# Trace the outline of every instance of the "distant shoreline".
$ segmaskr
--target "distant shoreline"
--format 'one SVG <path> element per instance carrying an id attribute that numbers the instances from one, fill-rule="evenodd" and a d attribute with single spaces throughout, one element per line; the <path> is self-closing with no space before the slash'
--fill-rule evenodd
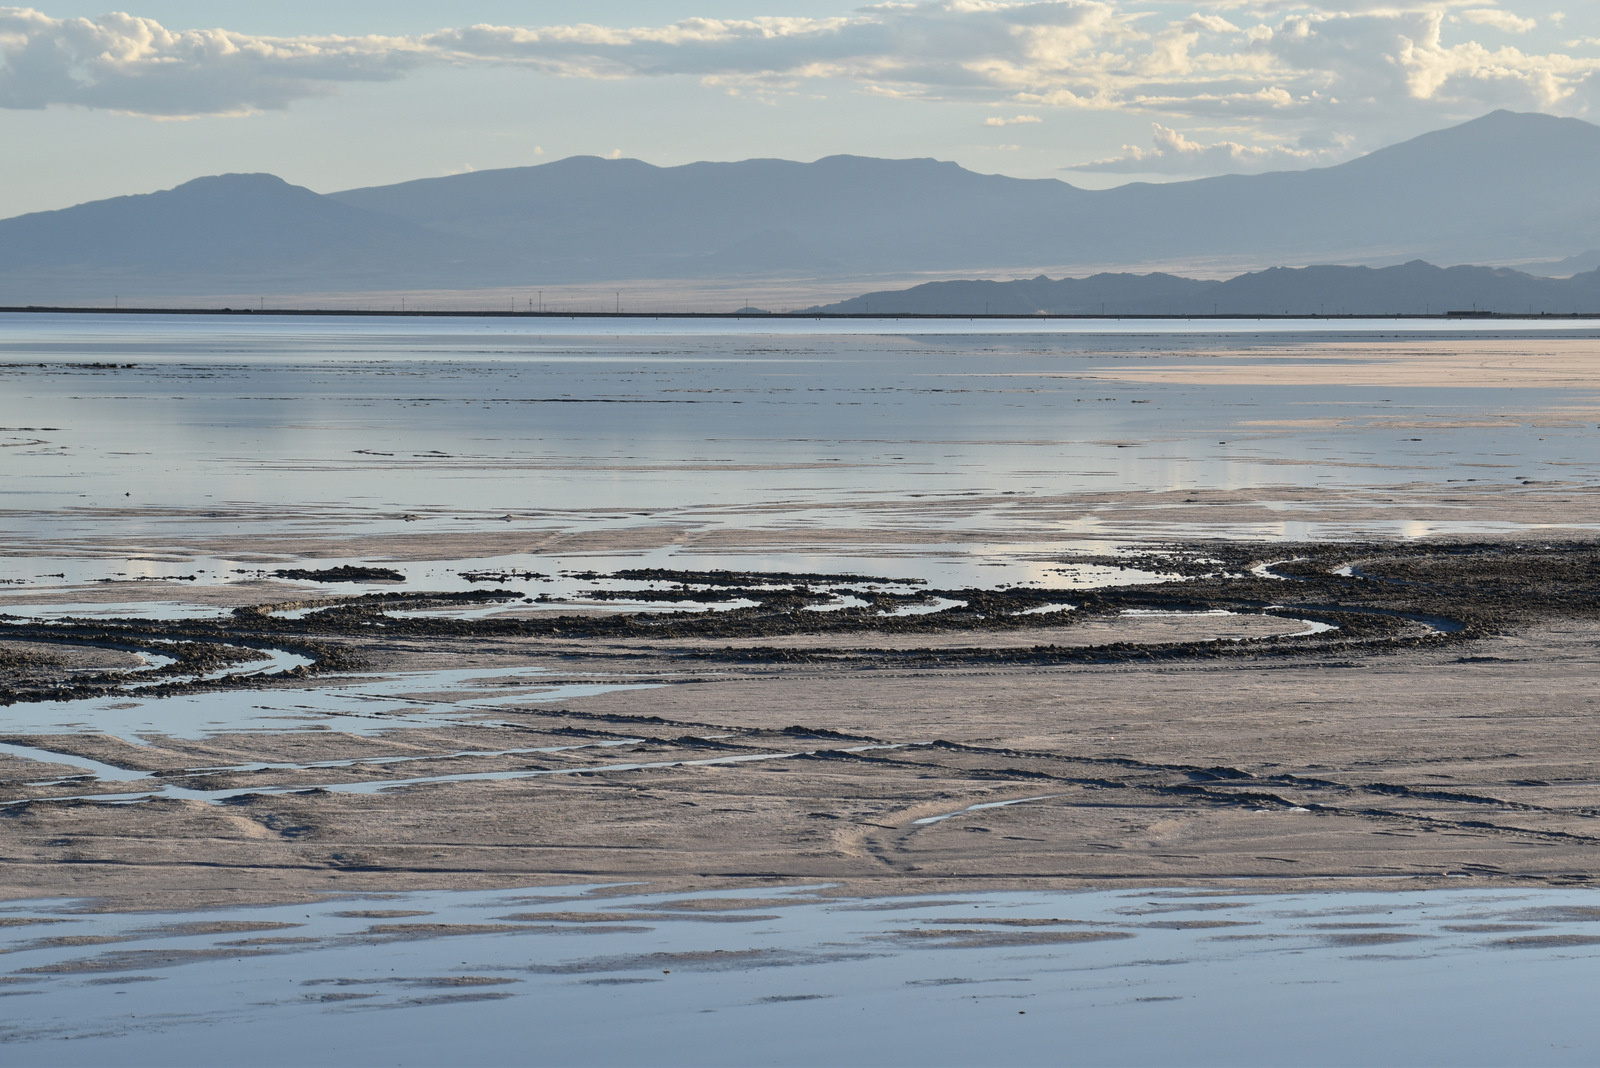
<path id="1" fill-rule="evenodd" d="M 0 314 L 152 315 L 205 316 L 291 316 L 399 318 L 610 319 L 861 320 L 1096 320 L 1115 321 L 1138 320 L 1166 321 L 1183 320 L 1332 321 L 1369 320 L 1424 321 L 1485 320 L 1590 320 L 1600 318 L 1600 311 L 1564 313 L 1489 312 L 1288 314 L 1226 313 L 1199 314 L 1157 313 L 1092 314 L 1086 313 L 918 313 L 884 314 L 848 312 L 597 312 L 555 311 L 380 309 L 136 307 L 22 305 L 0 307 Z"/>

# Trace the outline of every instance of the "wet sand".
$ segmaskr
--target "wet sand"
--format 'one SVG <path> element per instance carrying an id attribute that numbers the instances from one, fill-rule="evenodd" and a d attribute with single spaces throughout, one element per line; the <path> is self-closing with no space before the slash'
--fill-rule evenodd
<path id="1" fill-rule="evenodd" d="M 288 648 L 326 659 L 295 676 L 151 682 L 112 672 L 60 681 L 103 700 L 233 702 L 235 727 L 118 738 L 94 730 L 4 736 L 36 757 L 0 762 L 0 890 L 10 897 L 90 895 L 125 908 L 282 899 L 322 892 L 523 886 L 625 880 L 669 888 L 834 883 L 843 894 L 1102 885 L 1338 887 L 1428 886 L 1465 878 L 1489 885 L 1587 885 L 1599 875 L 1593 785 L 1600 777 L 1593 688 L 1600 623 L 1600 550 L 1590 543 L 1481 543 L 1253 546 L 1209 542 L 1127 559 L 1125 565 L 1189 578 L 1079 591 L 852 587 L 865 606 L 813 611 L 840 598 L 813 575 L 788 584 L 685 573 L 672 581 L 762 602 L 737 611 L 444 618 L 394 611 L 402 595 L 377 593 L 294 619 L 239 612 L 211 620 L 54 622 L 54 637 L 102 645 L 140 641 Z M 361 731 L 249 725 L 252 705 L 314 706 L 331 687 L 380 689 L 350 676 L 402 680 L 356 708 Z M 13 671 L 10 720 L 41 714 L 60 693 Z M 922 615 L 878 615 L 937 597 L 954 603 Z M 545 700 L 568 683 L 589 686 L 587 697 Z M 74 757 L 110 772 L 61 775 Z M 429 693 L 423 671 L 461 672 Z M 1037 615 L 1027 609 L 1066 599 L 1075 610 Z M 426 727 L 410 726 L 406 716 L 431 708 Z M 36 647 L 43 625 L 18 634 Z"/>

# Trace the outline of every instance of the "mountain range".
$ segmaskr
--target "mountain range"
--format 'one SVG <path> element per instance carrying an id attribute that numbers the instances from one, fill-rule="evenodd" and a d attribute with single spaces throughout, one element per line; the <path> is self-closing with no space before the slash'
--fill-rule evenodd
<path id="1" fill-rule="evenodd" d="M 1509 269 L 1474 266 L 1438 267 L 1420 260 L 1388 267 L 1324 266 L 1267 269 L 1219 281 L 1186 278 L 1169 274 L 1102 273 L 1081 279 L 1040 277 L 1003 282 L 979 280 L 940 281 L 896 291 L 881 291 L 807 310 L 817 314 L 894 315 L 1238 315 L 1422 315 L 1455 312 L 1514 314 L 1600 313 L 1600 269 L 1562 278 L 1540 277 Z"/>
<path id="2" fill-rule="evenodd" d="M 539 166 L 476 172 L 322 195 L 262 174 L 208 176 L 159 193 L 122 197 L 0 220 L 0 304 L 175 295 L 491 288 L 612 280 L 771 276 L 794 278 L 1020 272 L 1173 264 L 1213 271 L 1311 263 L 1384 264 L 1422 258 L 1438 263 L 1543 261 L 1534 271 L 1586 270 L 1585 250 L 1600 248 L 1600 127 L 1575 119 L 1501 111 L 1327 168 L 1085 191 L 1062 181 L 976 174 L 949 162 L 834 156 L 808 163 L 763 159 L 660 168 L 636 160 L 575 157 Z"/>

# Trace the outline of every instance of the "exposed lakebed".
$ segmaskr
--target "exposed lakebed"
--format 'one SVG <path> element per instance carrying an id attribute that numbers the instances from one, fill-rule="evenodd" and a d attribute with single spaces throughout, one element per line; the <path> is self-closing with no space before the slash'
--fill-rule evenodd
<path id="1" fill-rule="evenodd" d="M 35 1062 L 438 1061 L 461 1053 L 584 1062 L 994 1062 L 1592 1061 L 1597 1043 L 1576 994 L 1592 986 L 1600 734 L 1591 711 L 1600 607 L 1600 382 L 1592 325 L 1173 324 L 685 324 L 0 316 L 0 809 L 9 1048 Z"/>

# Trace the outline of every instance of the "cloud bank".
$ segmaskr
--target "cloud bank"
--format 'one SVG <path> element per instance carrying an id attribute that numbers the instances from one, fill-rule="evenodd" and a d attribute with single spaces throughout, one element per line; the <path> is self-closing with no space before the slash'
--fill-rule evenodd
<path id="1" fill-rule="evenodd" d="M 567 79 L 689 78 L 722 92 L 864 92 L 925 101 L 1020 109 L 1028 114 L 984 120 L 990 126 L 1030 123 L 1050 109 L 1116 111 L 1158 119 L 1154 145 L 1083 165 L 1082 170 L 1168 172 L 1305 164 L 1320 152 L 1289 134 L 1334 129 L 1408 109 L 1461 118 L 1497 107 L 1584 112 L 1600 69 L 1600 42 L 1580 36 L 1542 50 L 1530 41 L 1539 21 L 1483 0 L 1205 0 L 1181 8 L 1163 0 L 909 0 L 863 7 L 846 17 L 692 18 L 657 27 L 479 25 L 411 36 L 261 37 L 220 30 L 171 30 L 148 18 L 116 13 L 92 19 L 56 19 L 24 7 L 0 7 L 0 108 L 84 107 L 160 117 L 249 114 L 336 92 L 344 84 L 393 80 L 425 67 L 510 67 Z M 1262 131 L 1260 141 L 1193 142 L 1175 129 L 1182 124 Z"/>
<path id="2" fill-rule="evenodd" d="M 326 95 L 339 83 L 395 79 L 431 59 L 426 50 L 402 39 L 266 38 L 215 30 L 174 32 L 147 18 L 114 13 L 94 19 L 54 19 L 27 8 L 0 7 L 0 109 L 39 109 L 54 105 L 71 105 L 155 116 L 236 114 L 284 108 L 297 99 Z"/>

